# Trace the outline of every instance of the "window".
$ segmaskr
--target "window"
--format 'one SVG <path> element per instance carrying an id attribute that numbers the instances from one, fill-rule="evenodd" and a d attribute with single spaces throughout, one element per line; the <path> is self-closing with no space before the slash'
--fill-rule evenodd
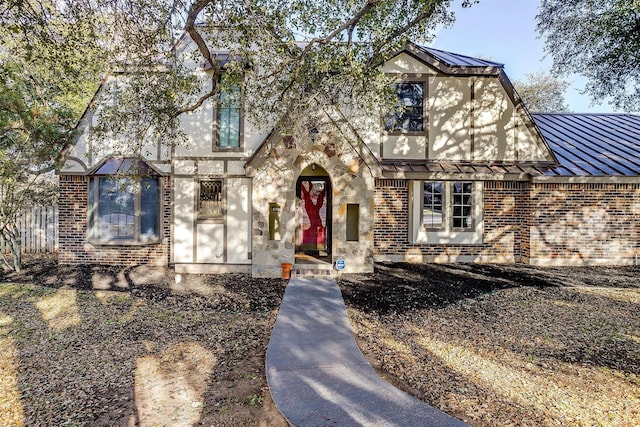
<path id="1" fill-rule="evenodd" d="M 410 237 L 413 242 L 420 243 L 449 244 L 478 244 L 482 243 L 483 228 L 482 197 L 483 188 L 482 183 L 467 181 L 411 181 L 410 186 L 412 204 L 410 212 Z"/>
<path id="2" fill-rule="evenodd" d="M 472 200 L 472 182 L 454 182 L 452 185 L 452 192 L 453 198 L 452 205 L 453 209 L 452 216 L 452 229 L 470 229 L 473 227 L 472 208 L 473 207 Z"/>
<path id="3" fill-rule="evenodd" d="M 443 217 L 443 182 L 424 182 L 423 199 L 423 207 L 422 211 L 423 223 L 427 229 L 441 229 L 444 224 Z"/>
<path id="4" fill-rule="evenodd" d="M 201 180 L 199 184 L 198 213 L 198 219 L 221 219 L 223 215 L 222 179 L 210 179 L 208 180 Z"/>
<path id="5" fill-rule="evenodd" d="M 359 241 L 359 204 L 347 204 L 346 219 L 346 241 Z"/>
<path id="6" fill-rule="evenodd" d="M 240 128 L 241 120 L 240 116 L 241 96 L 240 87 L 234 83 L 226 81 L 224 73 L 218 86 L 220 87 L 216 120 L 217 126 L 218 148 L 223 149 L 236 149 L 240 147 L 240 139 L 241 135 Z"/>
<path id="7" fill-rule="evenodd" d="M 112 176 L 95 176 L 90 178 L 89 197 L 90 214 L 89 219 L 89 238 L 95 241 L 107 243 L 153 243 L 158 241 L 160 237 L 160 206 L 159 183 L 157 178 L 116 177 Z"/>
<path id="8" fill-rule="evenodd" d="M 424 131 L 424 85 L 420 82 L 410 82 L 408 83 L 399 83 L 394 85 L 398 98 L 396 107 L 393 110 L 385 119 L 385 130 L 393 132 L 420 132 Z"/>

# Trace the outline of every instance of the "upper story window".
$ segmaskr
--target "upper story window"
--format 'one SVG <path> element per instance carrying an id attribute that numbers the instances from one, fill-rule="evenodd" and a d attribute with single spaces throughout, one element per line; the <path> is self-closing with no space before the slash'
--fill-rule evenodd
<path id="1" fill-rule="evenodd" d="M 424 84 L 421 82 L 408 82 L 404 83 L 398 83 L 394 85 L 397 95 L 397 103 L 392 112 L 388 114 L 385 120 L 385 130 L 392 132 L 420 132 L 424 131 Z"/>
<path id="2" fill-rule="evenodd" d="M 88 235 L 89 239 L 98 243 L 113 244 L 158 243 L 160 236 L 160 185 L 158 177 L 147 177 L 144 170 L 130 171 L 131 176 L 119 175 L 127 163 L 131 165 L 131 159 L 111 159 L 102 165 L 89 180 L 89 212 Z M 148 173 L 149 169 L 144 163 L 140 162 Z M 132 174 L 139 174 L 144 176 L 137 176 Z"/>
<path id="3" fill-rule="evenodd" d="M 225 81 L 225 74 L 223 73 L 219 87 L 220 89 L 216 111 L 217 137 L 217 147 L 221 149 L 236 149 L 240 148 L 241 132 L 241 88 L 236 84 Z"/>

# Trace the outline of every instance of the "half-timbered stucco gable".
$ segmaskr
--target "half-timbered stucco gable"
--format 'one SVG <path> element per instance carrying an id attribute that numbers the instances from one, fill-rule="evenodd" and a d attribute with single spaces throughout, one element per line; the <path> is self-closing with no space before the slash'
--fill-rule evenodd
<path id="1" fill-rule="evenodd" d="M 507 77 L 502 65 L 494 62 L 441 51 L 408 43 L 405 49 L 384 64 L 384 72 L 395 77 L 398 87 L 409 95 L 399 101 L 405 106 L 405 111 L 395 118 L 396 122 L 404 119 L 404 124 L 384 122 L 379 144 L 371 144 L 379 147 L 378 154 L 383 160 L 489 163 L 501 162 L 514 163 L 555 163 L 555 159 Z"/>

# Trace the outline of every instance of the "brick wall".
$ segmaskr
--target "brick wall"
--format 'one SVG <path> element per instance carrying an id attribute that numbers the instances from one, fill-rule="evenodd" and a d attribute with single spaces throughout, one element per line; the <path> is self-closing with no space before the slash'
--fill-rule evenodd
<path id="1" fill-rule="evenodd" d="M 375 254 L 377 260 L 433 260 L 452 261 L 461 260 L 491 262 L 518 262 L 523 252 L 528 252 L 528 233 L 525 224 L 528 207 L 528 196 L 529 184 L 525 182 L 512 182 L 490 181 L 483 183 L 484 204 L 483 217 L 484 225 L 483 244 L 418 244 L 409 242 L 408 223 L 409 201 L 408 180 L 378 180 L 376 184 L 375 205 Z"/>
<path id="2" fill-rule="evenodd" d="M 165 177 L 161 178 L 162 192 L 162 218 L 161 227 L 164 239 L 161 243 L 150 245 L 95 245 L 87 241 L 87 228 L 88 190 L 89 176 L 60 175 L 59 183 L 60 187 L 59 198 L 59 246 L 58 259 L 60 264 L 73 264 L 96 263 L 110 265 L 129 265 L 146 264 L 163 266 L 169 263 L 170 245 L 171 191 L 169 178 Z"/>
<path id="3" fill-rule="evenodd" d="M 532 183 L 531 188 L 531 217 L 530 221 L 531 239 L 530 263 L 539 264 L 631 264 L 640 249 L 640 184 L 586 183 Z"/>
<path id="4" fill-rule="evenodd" d="M 484 228 L 482 244 L 476 245 L 410 244 L 408 232 L 409 213 L 408 180 L 378 180 L 376 184 L 375 253 L 377 260 L 517 262 L 521 261 L 544 265 L 583 264 L 632 264 L 640 250 L 640 184 L 590 183 L 538 183 L 499 181 L 483 182 L 483 214 Z"/>

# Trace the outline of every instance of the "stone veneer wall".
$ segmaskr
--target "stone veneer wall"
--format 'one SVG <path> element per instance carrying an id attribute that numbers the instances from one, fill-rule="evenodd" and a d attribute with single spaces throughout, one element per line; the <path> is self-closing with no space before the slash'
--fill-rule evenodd
<path id="1" fill-rule="evenodd" d="M 161 243 L 150 245 L 95 245 L 87 242 L 87 230 L 88 188 L 89 176 L 61 175 L 59 181 L 60 190 L 59 195 L 59 239 L 58 262 L 62 264 L 76 264 L 95 263 L 109 265 L 129 265 L 146 264 L 160 266 L 165 266 L 169 263 L 170 245 L 171 190 L 169 177 L 164 177 L 160 179 L 162 187 L 162 199 L 161 203 L 162 217 L 161 229 L 163 234 L 163 239 Z"/>
<path id="2" fill-rule="evenodd" d="M 640 253 L 640 184 L 626 183 L 593 183 L 531 183 L 531 215 L 530 224 L 531 236 L 530 263 L 539 265 L 624 264 L 634 264 L 636 254 Z"/>
<path id="3" fill-rule="evenodd" d="M 332 261 L 341 258 L 345 260 L 346 266 L 345 272 L 373 272 L 373 212 L 374 180 L 369 169 L 348 143 L 327 133 L 317 145 L 303 139 L 298 140 L 293 148 L 285 148 L 281 141 L 271 149 L 268 157 L 256 168 L 253 178 L 252 204 L 252 273 L 254 277 L 280 277 L 282 262 L 294 263 L 295 251 L 295 230 L 298 225 L 297 211 L 299 204 L 295 194 L 296 181 L 304 169 L 313 164 L 325 170 L 330 177 L 332 189 Z M 360 210 L 359 241 L 346 242 L 346 216 L 347 204 L 358 204 Z M 269 203 L 279 203 L 281 207 L 280 218 L 281 235 L 279 240 L 269 240 Z M 335 147 L 335 151 L 327 149 L 328 145 Z"/>
<path id="4" fill-rule="evenodd" d="M 409 242 L 408 227 L 409 199 L 408 180 L 388 179 L 380 179 L 376 181 L 375 203 L 375 260 L 382 261 L 436 262 L 476 261 L 481 262 L 518 262 L 523 252 L 528 250 L 528 230 L 526 226 L 529 183 L 516 181 L 487 181 L 483 183 L 483 213 L 484 231 L 482 244 L 426 244 Z"/>

